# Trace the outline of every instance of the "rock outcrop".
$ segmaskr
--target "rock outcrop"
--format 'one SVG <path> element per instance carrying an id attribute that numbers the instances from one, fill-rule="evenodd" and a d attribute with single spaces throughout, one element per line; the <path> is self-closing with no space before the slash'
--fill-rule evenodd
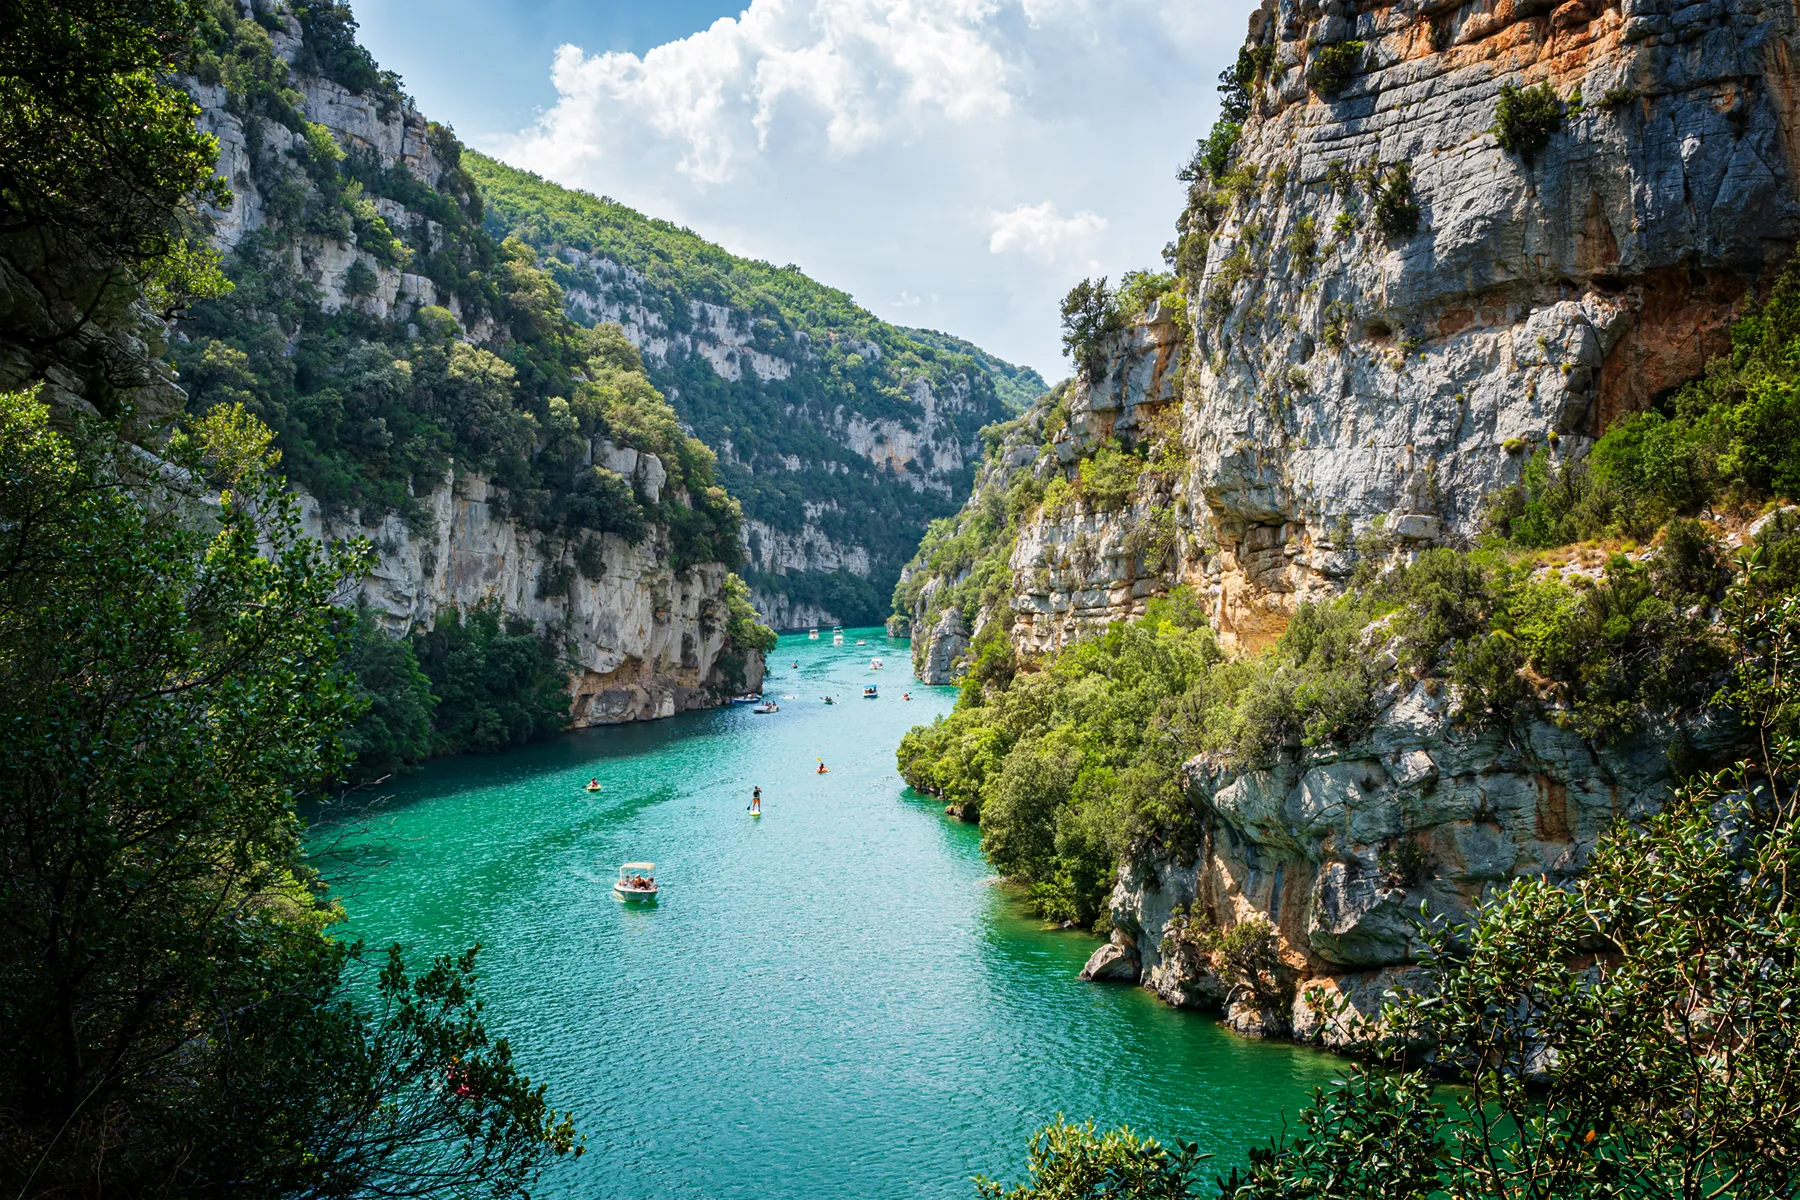
<path id="1" fill-rule="evenodd" d="M 670 566 L 666 532 L 633 545 L 614 535 L 602 536 L 600 561 L 584 572 L 576 563 L 545 554 L 540 535 L 495 512 L 495 489 L 480 475 L 463 475 L 448 479 L 423 500 L 429 530 L 421 535 L 401 517 L 392 514 L 372 525 L 323 518 L 315 500 L 302 496 L 303 529 L 320 539 L 366 538 L 379 550 L 379 560 L 353 599 L 367 605 L 387 632 L 398 637 L 430 626 L 440 612 L 489 606 L 533 624 L 563 648 L 570 669 L 571 719 L 576 728 L 656 718 L 717 704 L 724 681 L 716 667 L 726 648 L 725 566 L 704 563 L 676 573 Z M 745 686 L 759 691 L 764 666 L 754 654 L 746 669 Z"/>
<path id="2" fill-rule="evenodd" d="M 1231 984 L 1217 977 L 1207 954 L 1186 952 L 1182 930 L 1224 931 L 1252 920 L 1272 925 L 1279 959 L 1269 965 L 1286 987 L 1281 1004 L 1232 1013 L 1234 1026 L 1328 1042 L 1341 1037 L 1348 1014 L 1334 1014 L 1333 996 L 1345 997 L 1358 1012 L 1373 1013 L 1391 987 L 1416 983 L 1417 922 L 1422 912 L 1462 920 L 1493 890 L 1523 876 L 1569 880 L 1582 871 L 1596 839 L 1617 821 L 1642 817 L 1660 805 L 1673 781 L 1667 755 L 1669 730 L 1654 730 L 1602 749 L 1547 721 L 1505 731 L 1461 730 L 1450 717 L 1454 705 L 1434 682 L 1406 681 L 1383 694 L 1385 709 L 1368 733 L 1347 745 L 1280 757 L 1251 767 L 1227 767 L 1198 757 L 1184 767 L 1184 783 L 1205 821 L 1204 840 L 1192 858 L 1148 853 L 1124 868 L 1110 902 L 1115 944 L 1140 956 L 1140 981 L 1173 1005 L 1229 1010 Z M 1721 748 L 1728 731 L 1700 725 L 1688 731 L 1701 753 Z"/>
<path id="3" fill-rule="evenodd" d="M 1800 235 L 1795 15 L 1790 5 L 1646 0 L 1348 6 L 1333 0 L 1268 0 L 1250 18 L 1249 50 L 1263 57 L 1233 170 L 1200 189 L 1183 241 L 1206 247 L 1191 293 L 1196 325 L 1183 417 L 1193 467 L 1179 490 L 1185 499 L 1183 576 L 1208 591 L 1221 634 L 1254 647 L 1277 635 L 1297 601 L 1340 588 L 1348 569 L 1347 542 L 1377 525 L 1415 545 L 1457 541 L 1475 531 L 1485 496 L 1515 479 L 1532 449 L 1577 457 L 1608 424 L 1694 376 L 1727 345 L 1726 327 Z M 1506 152 L 1495 135 L 1497 97 L 1505 85 L 1549 85 L 1565 110 L 1559 126 L 1534 152 Z M 1322 80 L 1332 59 L 1349 67 L 1340 91 Z"/>

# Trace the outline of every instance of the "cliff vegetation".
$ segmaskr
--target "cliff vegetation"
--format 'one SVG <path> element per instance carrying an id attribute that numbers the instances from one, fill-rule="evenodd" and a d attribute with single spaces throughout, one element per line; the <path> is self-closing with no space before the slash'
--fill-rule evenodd
<path id="1" fill-rule="evenodd" d="M 929 521 L 954 512 L 968 493 L 979 430 L 1044 391 L 1042 379 L 946 334 L 903 329 L 878 320 L 842 292 L 815 282 L 798 269 L 734 256 L 686 229 L 642 215 L 609 199 L 564 188 L 476 154 L 465 159 L 483 197 L 488 228 L 497 236 L 517 237 L 537 250 L 582 321 L 613 320 L 623 323 L 648 360 L 651 380 L 670 398 L 686 427 L 720 454 L 719 476 L 750 518 L 748 579 L 763 593 L 789 597 L 795 612 L 812 609 L 851 623 L 879 623 L 895 579 Z"/>

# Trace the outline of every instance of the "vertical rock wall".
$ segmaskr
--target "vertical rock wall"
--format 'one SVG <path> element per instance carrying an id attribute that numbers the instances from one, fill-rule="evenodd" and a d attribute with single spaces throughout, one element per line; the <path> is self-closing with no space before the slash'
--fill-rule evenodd
<path id="1" fill-rule="evenodd" d="M 1256 86 L 1235 172 L 1213 190 L 1188 235 L 1210 238 L 1193 297 L 1197 328 L 1183 414 L 1193 467 L 1183 486 L 1190 534 L 1185 576 L 1208 591 L 1221 632 L 1255 646 L 1278 634 L 1298 599 L 1339 588 L 1348 569 L 1347 541 L 1378 523 L 1417 546 L 1473 534 L 1485 495 L 1516 478 L 1529 453 L 1543 446 L 1559 458 L 1582 454 L 1606 424 L 1698 374 L 1726 346 L 1726 326 L 1800 235 L 1796 194 L 1795 11 L 1787 4 L 1496 0 L 1358 5 L 1272 0 L 1252 14 L 1249 43 L 1271 62 Z M 1502 150 L 1494 131 L 1497 96 L 1506 84 L 1551 86 L 1567 108 L 1561 127 L 1530 157 Z M 1410 167 L 1417 231 L 1388 233 L 1373 218 L 1373 189 L 1393 185 L 1398 167 Z M 1326 97 L 1307 79 L 1334 49 L 1355 65 L 1345 88 Z"/>

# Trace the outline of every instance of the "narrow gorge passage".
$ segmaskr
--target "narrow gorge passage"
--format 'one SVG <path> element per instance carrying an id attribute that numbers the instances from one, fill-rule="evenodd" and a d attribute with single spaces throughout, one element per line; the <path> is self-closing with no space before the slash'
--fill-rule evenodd
<path id="1" fill-rule="evenodd" d="M 945 819 L 938 805 L 905 789 L 894 770 L 894 747 L 907 727 L 950 709 L 954 690 L 919 686 L 907 669 L 907 643 L 853 629 L 842 647 L 787 635 L 772 655 L 768 689 L 783 711 L 765 717 L 740 706 L 637 726 L 581 731 L 519 753 L 438 763 L 397 789 L 355 844 L 326 851 L 326 831 L 315 842 L 349 912 L 348 935 L 440 954 L 481 941 L 487 1013 L 558 1104 L 573 1106 L 590 1152 L 553 1165 L 535 1194 L 560 1197 L 971 1197 L 974 1173 L 1011 1178 L 1030 1133 L 1057 1115 L 1197 1141 L 1224 1167 L 1279 1126 L 1343 1065 L 1317 1052 L 1235 1038 L 1208 1018 L 1169 1009 L 1141 989 L 1081 984 L 1074 977 L 1095 939 L 1045 928 L 996 885 L 979 853 L 977 829 Z M 654 909 L 625 909 L 608 891 L 618 864 L 652 859 L 663 894 Z M 753 823 L 746 811 L 751 785 L 763 787 L 766 815 Z M 871 679 L 881 686 L 878 701 L 858 697 Z M 591 797 L 581 787 L 596 775 L 606 790 Z"/>

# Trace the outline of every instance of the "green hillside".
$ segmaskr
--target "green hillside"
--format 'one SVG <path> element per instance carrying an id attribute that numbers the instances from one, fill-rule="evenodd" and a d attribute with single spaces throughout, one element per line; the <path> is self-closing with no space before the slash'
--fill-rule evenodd
<path id="1" fill-rule="evenodd" d="M 693 434 L 719 453 L 718 475 L 751 522 L 749 579 L 764 591 L 823 606 L 845 622 L 879 622 L 901 567 L 932 520 L 955 512 L 970 489 L 981 427 L 1009 416 L 1024 394 L 1042 391 L 1042 379 L 947 335 L 905 329 L 880 320 L 841 291 L 813 281 L 798 269 L 735 256 L 684 228 L 468 152 L 462 158 L 483 199 L 489 233 L 531 244 L 569 298 L 570 314 L 583 323 L 620 319 L 641 344 L 647 336 L 668 344 L 665 354 L 645 353 L 649 374 Z M 774 373 L 744 367 L 736 380 L 720 374 L 699 349 L 723 336 Z M 901 439 L 900 453 L 870 457 L 853 448 L 854 432 L 879 422 Z M 795 561 L 774 564 L 757 523 L 764 525 Z M 867 551 L 867 573 L 831 569 L 859 549 Z M 698 304 L 730 309 L 721 332 Z M 822 555 L 793 553 L 804 542 Z M 929 385 L 934 401 L 923 403 L 921 384 Z"/>
<path id="2" fill-rule="evenodd" d="M 972 343 L 945 332 L 922 328 L 907 327 L 903 330 L 916 341 L 944 352 L 966 354 L 993 377 L 996 391 L 1011 414 L 1021 413 L 1048 390 L 1050 386 L 1034 368 L 1012 364 L 993 356 Z"/>

